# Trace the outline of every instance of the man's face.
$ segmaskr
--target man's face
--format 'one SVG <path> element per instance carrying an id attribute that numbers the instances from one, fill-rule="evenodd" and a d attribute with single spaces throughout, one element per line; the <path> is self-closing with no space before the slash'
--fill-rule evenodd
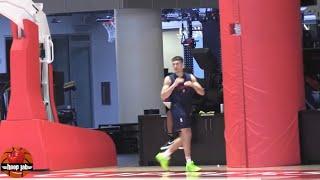
<path id="1" fill-rule="evenodd" d="M 172 63 L 173 69 L 175 73 L 179 73 L 183 72 L 183 70 L 184 66 L 182 62 L 177 60 L 178 61 L 173 61 Z"/>

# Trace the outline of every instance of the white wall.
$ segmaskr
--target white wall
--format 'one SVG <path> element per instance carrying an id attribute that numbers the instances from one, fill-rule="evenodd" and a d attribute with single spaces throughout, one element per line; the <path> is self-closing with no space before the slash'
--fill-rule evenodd
<path id="1" fill-rule="evenodd" d="M 164 109 L 160 97 L 160 93 L 163 81 L 163 68 L 162 31 L 160 17 L 160 10 L 146 9 L 119 9 L 115 14 L 117 27 L 116 34 L 116 43 L 117 65 L 118 79 L 119 101 L 119 117 L 121 123 L 128 123 L 137 122 L 138 116 L 143 114 L 143 110 L 148 109 Z"/>
<path id="2" fill-rule="evenodd" d="M 115 43 L 107 43 L 108 37 L 104 28 L 99 24 L 95 24 L 92 28 L 91 32 L 92 32 L 91 40 L 92 42 L 92 68 L 93 66 L 92 76 L 94 80 L 92 89 L 94 93 L 93 100 L 94 106 L 94 110 L 95 128 L 100 124 L 119 124 L 119 114 L 118 91 L 118 87 L 116 67 L 116 56 Z M 101 98 L 101 92 L 100 83 L 105 81 L 111 83 L 111 105 L 102 105 Z"/>
<path id="3" fill-rule="evenodd" d="M 169 70 L 169 72 L 173 72 L 172 67 L 171 59 L 175 56 L 179 56 L 183 57 L 184 55 L 183 50 L 183 46 L 181 45 L 181 41 L 178 35 L 176 34 L 179 34 L 179 29 L 172 29 L 168 30 L 163 30 L 163 46 L 164 68 L 168 68 Z"/>

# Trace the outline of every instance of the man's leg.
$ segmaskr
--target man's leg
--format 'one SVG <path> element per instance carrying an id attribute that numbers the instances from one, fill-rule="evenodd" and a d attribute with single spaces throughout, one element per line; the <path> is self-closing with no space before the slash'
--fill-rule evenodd
<path id="1" fill-rule="evenodd" d="M 180 137 L 182 141 L 182 144 L 184 148 L 184 152 L 185 156 L 187 162 L 190 162 L 191 160 L 191 143 L 192 135 L 191 128 L 183 128 L 185 129 L 181 129 Z"/>
<path id="2" fill-rule="evenodd" d="M 202 169 L 195 165 L 191 158 L 191 145 L 192 133 L 191 128 L 183 128 L 185 129 L 181 129 L 180 136 L 180 137 L 175 140 L 173 144 L 169 146 L 169 147 L 165 152 L 161 153 L 159 153 L 156 157 L 161 166 L 164 170 L 168 170 L 169 161 L 172 154 L 183 144 L 186 162 L 186 171 L 190 172 L 194 172 L 199 171 Z"/>
<path id="3" fill-rule="evenodd" d="M 190 160 L 191 158 L 191 135 L 192 134 L 188 135 L 187 129 L 182 129 L 180 133 L 180 137 L 176 138 L 173 142 L 168 148 L 167 150 L 162 153 L 161 154 L 170 159 L 170 157 L 178 148 L 179 150 L 179 147 L 183 146 L 187 147 L 189 146 L 189 149 L 185 150 L 186 157 L 188 156 Z M 186 146 L 183 144 L 187 144 L 183 142 L 184 139 L 188 139 L 187 135 L 188 136 L 190 136 L 190 141 L 189 145 L 186 145 Z M 183 134 L 183 130 L 186 130 L 184 134 L 186 135 L 181 135 Z"/>
<path id="4" fill-rule="evenodd" d="M 168 142 L 161 147 L 160 146 L 160 150 L 163 150 L 161 151 L 168 149 L 168 147 L 172 144 L 175 139 L 173 131 L 173 119 L 172 114 L 170 110 L 168 110 L 167 113 L 166 125 L 167 127 L 167 133 L 169 140 L 168 138 Z"/>
<path id="5" fill-rule="evenodd" d="M 186 162 L 186 171 L 190 172 L 194 172 L 199 171 L 202 169 L 197 166 L 196 166 L 192 160 L 191 155 L 191 147 L 192 133 L 191 128 L 183 128 L 185 129 L 181 129 L 180 138 L 181 138 L 184 149 L 184 151 Z"/>
<path id="6" fill-rule="evenodd" d="M 176 138 L 173 143 L 174 144 L 170 145 L 168 149 L 164 152 L 162 153 L 164 154 L 168 157 L 170 158 L 171 154 L 172 154 L 181 146 L 182 146 L 183 143 L 181 138 L 179 137 L 180 138 Z"/>
<path id="7" fill-rule="evenodd" d="M 186 167 L 186 171 L 192 171 L 192 172 L 201 170 L 200 168 L 195 165 L 191 159 L 191 140 L 192 136 L 191 125 L 191 119 L 185 116 L 189 113 L 185 113 L 183 108 L 176 106 L 174 106 L 176 107 L 171 109 L 172 117 L 175 129 L 175 131 L 177 130 L 181 130 L 179 135 L 180 137 L 176 139 L 172 145 L 164 152 L 162 153 L 158 153 L 156 156 L 157 161 L 159 162 L 161 166 L 164 170 L 168 170 L 168 167 L 171 154 L 173 154 L 182 144 L 184 147 L 185 151 L 186 162 L 187 160 Z"/>
<path id="8" fill-rule="evenodd" d="M 160 164 L 160 165 L 164 170 L 168 171 L 169 170 L 168 166 L 169 168 L 169 161 L 172 154 L 181 146 L 182 146 L 183 142 L 182 144 L 182 140 L 179 136 L 179 138 L 175 139 L 173 143 L 174 144 L 171 144 L 167 150 L 161 153 L 159 153 L 156 155 L 156 159 Z"/>
<path id="9" fill-rule="evenodd" d="M 173 137 L 173 119 L 171 111 L 169 110 L 167 113 L 167 132 L 170 137 Z"/>

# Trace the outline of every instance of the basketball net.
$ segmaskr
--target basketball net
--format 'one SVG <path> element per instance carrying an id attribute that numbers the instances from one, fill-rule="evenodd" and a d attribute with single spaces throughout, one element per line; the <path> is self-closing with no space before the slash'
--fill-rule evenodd
<path id="1" fill-rule="evenodd" d="M 103 22 L 102 24 L 104 28 L 105 28 L 108 33 L 108 42 L 111 43 L 115 41 L 116 36 L 115 31 L 116 29 L 115 24 L 114 22 L 110 20 L 110 21 Z"/>

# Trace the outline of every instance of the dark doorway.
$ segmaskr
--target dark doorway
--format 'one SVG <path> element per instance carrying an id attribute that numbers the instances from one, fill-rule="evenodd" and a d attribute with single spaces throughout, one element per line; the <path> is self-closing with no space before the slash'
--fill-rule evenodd
<path id="1" fill-rule="evenodd" d="M 7 37 L 5 40 L 6 50 L 6 67 L 8 75 L 10 75 L 10 51 L 13 40 L 11 37 Z"/>
<path id="2" fill-rule="evenodd" d="M 76 86 L 76 90 L 67 92 L 64 93 L 64 103 L 57 107 L 63 109 L 69 107 L 76 110 L 76 119 L 78 126 L 86 128 L 92 128 L 93 126 L 92 104 L 91 83 L 91 72 L 90 43 L 90 39 L 88 35 L 64 35 L 58 36 L 53 36 L 53 39 L 55 47 L 55 60 L 53 64 L 54 70 L 58 72 L 63 73 L 64 83 L 72 81 L 75 81 Z"/>

